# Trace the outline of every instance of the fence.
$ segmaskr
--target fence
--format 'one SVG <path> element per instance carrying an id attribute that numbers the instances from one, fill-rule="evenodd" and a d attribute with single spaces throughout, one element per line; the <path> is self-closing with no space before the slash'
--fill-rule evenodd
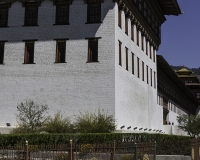
<path id="1" fill-rule="evenodd" d="M 0 147 L 0 160 L 156 160 L 156 143 L 147 142 L 141 143 L 116 142 L 105 144 L 78 144 L 70 142 L 69 144 L 42 145 L 28 145 L 27 141 L 25 145 L 15 145 L 4 147 Z"/>
<path id="2" fill-rule="evenodd" d="M 200 139 L 192 139 L 191 142 L 191 160 L 200 160 Z"/>

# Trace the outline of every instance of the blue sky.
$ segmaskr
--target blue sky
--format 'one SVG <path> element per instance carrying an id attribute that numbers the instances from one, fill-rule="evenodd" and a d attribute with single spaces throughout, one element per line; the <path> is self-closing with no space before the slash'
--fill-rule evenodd
<path id="1" fill-rule="evenodd" d="M 157 54 L 161 55 L 167 60 L 170 65 L 180 66 L 181 65 L 185 65 L 186 67 L 193 68 L 199 68 L 200 66 L 200 0 L 178 0 L 179 5 L 181 9 L 184 13 L 178 16 L 166 16 L 166 20 L 161 29 L 161 44 L 157 53 Z"/>

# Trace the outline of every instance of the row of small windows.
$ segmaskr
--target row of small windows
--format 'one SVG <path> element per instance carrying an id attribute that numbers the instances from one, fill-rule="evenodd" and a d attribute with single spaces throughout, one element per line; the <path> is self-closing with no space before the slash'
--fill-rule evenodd
<path id="1" fill-rule="evenodd" d="M 168 101 L 166 108 L 167 109 L 170 111 L 171 111 L 180 115 L 186 114 L 186 112 L 184 111 L 177 105 L 171 101 Z M 157 98 L 157 104 L 161 106 L 165 107 L 164 104 L 163 99 L 163 95 L 162 95 L 158 93 Z"/>
<path id="2" fill-rule="evenodd" d="M 139 11 L 143 17 L 148 23 L 149 25 L 156 35 L 160 37 L 160 26 L 152 12 L 149 6 L 147 5 L 146 0 L 131 0 L 136 7 L 136 9 L 137 7 Z"/>
<path id="3" fill-rule="evenodd" d="M 38 3 L 36 2 L 25 2 L 25 13 L 24 26 L 37 26 L 38 24 Z M 68 25 L 69 23 L 70 5 L 69 5 L 66 3 L 56 3 L 56 17 L 55 24 L 58 25 Z M 91 3 L 87 4 L 87 23 L 100 23 L 101 21 L 101 4 L 100 2 L 98 3 Z M 0 27 L 7 27 L 8 25 L 8 16 L 9 10 L 8 6 L 3 8 L 4 7 L 0 5 Z"/>
<path id="4" fill-rule="evenodd" d="M 98 62 L 98 39 L 100 38 L 88 38 L 88 55 L 87 62 Z M 66 40 L 62 40 L 62 39 L 60 40 L 56 40 L 56 50 L 55 63 L 66 63 Z M 25 45 L 24 60 L 24 64 L 34 64 L 34 48 L 35 40 L 27 40 L 26 42 L 25 40 Z M 0 42 L 0 64 L 4 64 L 4 47 L 6 42 Z"/>
<path id="5" fill-rule="evenodd" d="M 181 115 L 186 114 L 186 112 L 181 109 L 180 108 L 180 107 L 171 101 L 168 101 L 168 110 L 173 111 L 173 112 L 178 114 Z"/>
<path id="6" fill-rule="evenodd" d="M 142 79 L 142 81 L 145 81 L 145 66 L 146 68 L 146 83 L 149 84 L 149 75 L 150 77 L 150 85 L 155 87 L 153 88 L 156 88 L 156 74 L 155 70 L 154 73 L 151 68 L 149 68 L 147 64 L 146 67 L 143 61 L 140 61 L 139 57 L 137 57 L 137 77 Z M 128 72 L 129 68 L 129 64 L 128 66 L 129 59 L 128 61 L 129 57 L 129 51 L 127 47 L 125 47 L 125 67 Z M 122 44 L 119 40 L 119 65 L 122 66 Z M 132 60 L 131 60 L 132 62 L 132 74 L 135 74 L 135 57 L 134 53 L 131 53 L 132 57 L 131 56 Z M 142 68 L 142 73 L 140 73 L 140 64 Z M 150 74 L 149 72 L 150 69 Z M 154 83 L 153 81 L 154 78 Z"/>
<path id="7" fill-rule="evenodd" d="M 174 89 L 170 86 L 163 80 L 160 78 L 158 78 L 158 86 L 160 90 L 164 92 L 169 96 L 172 98 L 176 99 L 178 102 L 184 106 L 187 106 L 188 105 L 184 99 L 184 98 L 179 95 L 175 90 L 176 89 Z"/>
<path id="8" fill-rule="evenodd" d="M 141 50 L 146 52 L 146 55 L 150 57 L 149 58 L 153 60 L 153 62 L 156 62 L 156 50 L 154 47 L 152 52 L 152 45 L 148 42 L 147 38 L 145 42 L 145 37 L 142 33 L 141 35 L 141 39 L 140 36 L 140 31 L 138 27 L 137 29 L 137 27 L 132 21 L 131 23 L 131 31 L 130 36 L 131 34 L 131 39 L 132 41 L 136 41 L 136 43 L 140 48 L 141 46 Z M 125 16 L 125 32 L 128 36 L 129 34 L 129 22 L 128 24 L 129 18 Z M 119 10 L 118 19 L 118 25 L 121 29 L 122 27 L 122 22 L 121 18 L 122 14 L 121 10 Z M 135 37 L 135 33 L 136 35 L 136 40 Z M 135 29 L 136 27 L 136 31 Z M 146 41 L 146 45 L 145 43 Z"/>

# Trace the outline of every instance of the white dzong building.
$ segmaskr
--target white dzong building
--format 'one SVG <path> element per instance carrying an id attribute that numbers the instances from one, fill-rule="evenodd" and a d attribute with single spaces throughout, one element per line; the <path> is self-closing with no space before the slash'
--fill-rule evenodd
<path id="1" fill-rule="evenodd" d="M 0 0 L 0 89 L 0 126 L 4 126 L 9 122 L 12 126 L 16 125 L 15 115 L 17 104 L 30 99 L 39 104 L 47 104 L 50 109 L 49 112 L 52 116 L 57 110 L 61 110 L 63 114 L 72 118 L 80 112 L 88 111 L 95 112 L 100 108 L 109 114 L 113 114 L 116 120 L 118 131 L 121 126 L 130 127 L 132 131 L 134 127 L 145 129 L 162 129 L 163 123 L 163 108 L 157 104 L 157 77 L 156 52 L 161 42 L 161 26 L 165 20 L 165 15 L 177 15 L 181 13 L 180 9 L 176 0 Z"/>

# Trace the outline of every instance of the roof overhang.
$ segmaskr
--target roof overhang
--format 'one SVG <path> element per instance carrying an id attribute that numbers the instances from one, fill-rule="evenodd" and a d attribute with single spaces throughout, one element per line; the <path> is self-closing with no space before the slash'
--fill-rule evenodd
<path id="1" fill-rule="evenodd" d="M 162 10 L 165 15 L 174 15 L 178 16 L 179 14 L 183 14 L 182 13 L 181 11 L 178 3 L 177 0 L 157 0 Z"/>

